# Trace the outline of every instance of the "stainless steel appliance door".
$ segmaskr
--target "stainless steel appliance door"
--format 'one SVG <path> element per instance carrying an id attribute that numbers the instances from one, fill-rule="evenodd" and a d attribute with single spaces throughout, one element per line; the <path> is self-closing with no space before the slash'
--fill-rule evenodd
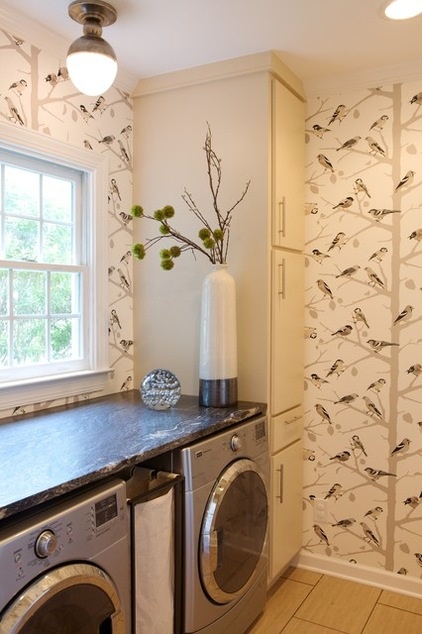
<path id="1" fill-rule="evenodd" d="M 219 477 L 208 500 L 201 527 L 199 560 L 201 581 L 205 591 L 214 602 L 224 604 L 237 599 L 245 593 L 254 581 L 259 571 L 258 563 L 264 555 L 266 541 L 268 517 L 268 499 L 264 476 L 256 463 L 248 459 L 239 459 L 230 464 Z"/>
<path id="2" fill-rule="evenodd" d="M 108 575 L 98 567 L 83 563 L 74 563 L 50 570 L 33 582 L 10 604 L 3 614 L 0 621 L 0 634 L 58 634 L 90 634 L 98 632 L 111 632 L 115 634 L 125 634 L 125 624 L 121 603 L 115 587 Z"/>

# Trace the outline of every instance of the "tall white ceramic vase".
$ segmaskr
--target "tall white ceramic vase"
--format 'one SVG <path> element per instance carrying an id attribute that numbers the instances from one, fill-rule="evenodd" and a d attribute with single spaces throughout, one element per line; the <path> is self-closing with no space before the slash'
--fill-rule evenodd
<path id="1" fill-rule="evenodd" d="M 205 277 L 202 287 L 202 296 L 200 338 L 199 395 L 199 405 L 211 407 L 227 407 L 237 404 L 237 335 L 236 312 L 236 290 L 234 278 L 227 272 L 227 265 L 215 264 L 212 272 Z"/>

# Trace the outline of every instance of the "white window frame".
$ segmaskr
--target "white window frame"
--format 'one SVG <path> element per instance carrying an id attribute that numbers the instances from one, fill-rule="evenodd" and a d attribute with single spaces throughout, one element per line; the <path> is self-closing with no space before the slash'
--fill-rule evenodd
<path id="1" fill-rule="evenodd" d="M 88 273 L 90 294 L 89 301 L 91 308 L 88 326 L 89 356 L 89 370 L 71 372 L 43 377 L 0 383 L 0 405 L 1 409 L 32 404 L 100 391 L 105 387 L 110 369 L 108 365 L 108 333 L 107 270 L 108 236 L 107 228 L 108 160 L 103 155 L 58 141 L 34 131 L 0 123 L 0 147 L 13 152 L 59 163 L 86 173 L 88 197 L 87 221 L 86 225 L 89 233 L 87 260 L 90 264 Z"/>

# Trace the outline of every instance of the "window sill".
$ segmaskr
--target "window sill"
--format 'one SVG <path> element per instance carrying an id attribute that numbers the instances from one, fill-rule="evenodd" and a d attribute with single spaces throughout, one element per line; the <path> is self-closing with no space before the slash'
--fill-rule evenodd
<path id="1" fill-rule="evenodd" d="M 4 383 L 0 387 L 1 409 L 14 408 L 80 395 L 96 392 L 104 390 L 109 375 L 112 370 L 108 368 L 102 370 L 88 371 L 69 374 L 64 374 L 42 379 L 36 379 Z"/>

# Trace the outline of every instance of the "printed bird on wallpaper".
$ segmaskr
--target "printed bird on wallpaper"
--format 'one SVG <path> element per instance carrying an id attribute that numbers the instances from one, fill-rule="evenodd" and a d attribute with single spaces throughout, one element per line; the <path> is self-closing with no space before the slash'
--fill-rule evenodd
<path id="1" fill-rule="evenodd" d="M 118 139 L 118 143 L 120 151 L 120 155 L 123 161 L 127 162 L 126 163 L 130 164 L 130 160 L 129 155 L 121 139 Z"/>
<path id="2" fill-rule="evenodd" d="M 335 403 L 333 404 L 350 404 L 356 400 L 358 398 L 359 398 L 358 394 L 354 393 L 350 394 L 345 395 L 338 400 L 333 402 Z"/>
<path id="3" fill-rule="evenodd" d="M 330 258 L 331 257 L 327 254 L 325 254 L 318 249 L 313 249 L 311 255 L 319 264 L 323 264 L 322 263 L 326 258 Z"/>
<path id="4" fill-rule="evenodd" d="M 117 182 L 115 178 L 111 178 L 110 183 L 110 190 L 109 188 L 110 193 L 112 196 L 116 195 L 119 201 L 122 201 L 119 188 Z"/>
<path id="5" fill-rule="evenodd" d="M 11 90 L 16 93 L 19 97 L 22 96 L 22 95 L 24 91 L 27 87 L 28 86 L 28 82 L 23 78 L 22 78 L 17 81 L 13 82 L 9 87 L 9 90 Z"/>
<path id="6" fill-rule="evenodd" d="M 411 441 L 407 438 L 404 438 L 393 450 L 391 453 L 391 456 L 396 456 L 405 452 L 409 449 Z"/>
<path id="7" fill-rule="evenodd" d="M 360 141 L 361 137 L 360 136 L 356 136 L 350 139 L 349 139 L 343 143 L 340 147 L 335 150 L 338 151 L 345 149 L 351 149 Z"/>
<path id="8" fill-rule="evenodd" d="M 422 241 L 422 228 L 419 228 L 415 230 L 408 236 L 410 238 L 408 239 L 413 239 L 419 242 Z"/>
<path id="9" fill-rule="evenodd" d="M 359 436 L 355 434 L 355 435 L 352 436 L 350 443 L 353 451 L 355 450 L 359 450 L 363 455 L 367 457 L 368 454 L 367 454 L 363 444 Z"/>
<path id="10" fill-rule="evenodd" d="M 346 462 L 350 459 L 351 455 L 351 454 L 348 450 L 344 450 L 329 458 L 331 460 L 336 460 L 340 462 Z"/>
<path id="11" fill-rule="evenodd" d="M 80 104 L 79 107 L 80 112 L 82 117 L 86 124 L 89 120 L 94 118 L 92 114 L 90 113 L 89 112 L 84 104 Z"/>
<path id="12" fill-rule="evenodd" d="M 315 406 L 316 411 L 323 421 L 327 421 L 330 424 L 332 424 L 331 418 L 329 414 L 323 405 L 319 403 L 318 402 Z"/>
<path id="13" fill-rule="evenodd" d="M 399 344 L 394 342 L 389 342 L 382 340 L 369 339 L 367 342 L 373 351 L 377 353 L 381 352 L 384 348 L 394 346 L 399 346 Z"/>
<path id="14" fill-rule="evenodd" d="M 330 128 L 325 128 L 318 124 L 314 124 L 311 131 L 314 135 L 320 139 L 322 139 L 325 133 L 330 132 Z"/>
<path id="15" fill-rule="evenodd" d="M 364 517 L 368 517 L 373 520 L 376 521 L 379 517 L 382 512 L 383 514 L 383 508 L 379 506 L 376 506 L 376 507 L 369 510 L 364 514 Z"/>
<path id="16" fill-rule="evenodd" d="M 373 286 L 374 287 L 378 286 L 382 288 L 384 288 L 384 283 L 379 276 L 371 267 L 367 266 L 368 267 L 364 267 L 364 269 L 367 273 L 369 282 L 368 280 L 369 285 Z"/>
<path id="17" fill-rule="evenodd" d="M 107 146 L 111 146 L 112 144 L 115 140 L 115 136 L 113 135 L 107 135 L 102 138 L 103 139 L 98 140 L 98 143 Z"/>
<path id="18" fill-rule="evenodd" d="M 85 149 L 92 150 L 93 150 L 91 143 L 88 141 L 90 140 L 84 139 L 83 144 L 85 148 Z"/>
<path id="19" fill-rule="evenodd" d="M 124 290 L 130 291 L 131 287 L 131 285 L 127 277 L 120 267 L 117 270 L 118 276 L 119 274 L 120 285 Z"/>
<path id="20" fill-rule="evenodd" d="M 368 213 L 376 220 L 374 221 L 379 222 L 389 215 L 402 212 L 400 210 L 382 209 L 373 208 L 368 211 Z"/>
<path id="21" fill-rule="evenodd" d="M 133 340 L 121 339 L 120 344 L 125 353 L 128 353 L 129 351 L 132 347 L 134 343 L 134 341 Z"/>
<path id="22" fill-rule="evenodd" d="M 328 126 L 332 125 L 336 120 L 340 124 L 347 114 L 346 107 L 344 104 L 339 104 L 341 105 L 338 105 L 333 113 L 330 118 L 328 125 Z"/>
<path id="23" fill-rule="evenodd" d="M 353 205 L 354 199 L 353 197 L 349 196 L 347 196 L 347 197 L 343 199 L 332 208 L 335 209 L 348 209 Z"/>
<path id="24" fill-rule="evenodd" d="M 353 309 L 353 320 L 355 323 L 362 322 L 369 330 L 369 325 L 364 313 L 360 307 L 357 307 Z"/>
<path id="25" fill-rule="evenodd" d="M 116 310 L 117 309 L 112 309 L 110 313 L 110 324 L 113 328 L 114 325 L 118 325 L 117 326 L 120 331 L 122 328 L 121 324 L 120 319 Z"/>
<path id="26" fill-rule="evenodd" d="M 384 127 L 386 123 L 389 119 L 389 115 L 382 115 L 381 117 L 374 121 L 371 125 L 369 129 L 374 130 L 381 131 Z"/>
<path id="27" fill-rule="evenodd" d="M 93 113 L 98 112 L 101 114 L 106 110 L 107 106 L 105 99 L 103 96 L 99 96 L 93 107 L 92 112 Z"/>
<path id="28" fill-rule="evenodd" d="M 333 250 L 331 249 L 338 248 L 340 251 L 344 245 L 345 245 L 347 241 L 346 234 L 343 232 L 338 232 L 332 241 L 328 248 L 328 251 Z"/>
<path id="29" fill-rule="evenodd" d="M 421 503 L 422 499 L 422 490 L 421 493 L 417 496 L 411 496 L 405 499 L 403 503 L 405 505 L 411 507 L 411 509 L 414 509 Z"/>
<path id="30" fill-rule="evenodd" d="M 385 151 L 380 145 L 377 141 L 370 136 L 365 137 L 365 138 L 368 144 L 371 153 L 377 154 L 378 153 L 382 155 L 383 156 L 385 156 Z"/>
<path id="31" fill-rule="evenodd" d="M 377 393 L 379 393 L 386 384 L 386 380 L 383 378 L 381 378 L 371 383 L 367 388 L 367 390 L 371 390 Z"/>
<path id="32" fill-rule="evenodd" d="M 313 385 L 319 389 L 320 389 L 323 384 L 328 382 L 326 379 L 322 378 L 315 373 L 312 373 L 311 376 L 311 381 Z"/>
<path id="33" fill-rule="evenodd" d="M 370 479 L 376 482 L 379 478 L 391 476 L 392 477 L 396 477 L 396 474 L 388 472 L 378 469 L 374 469 L 370 467 L 366 467 L 364 470 L 367 474 Z"/>
<path id="34" fill-rule="evenodd" d="M 122 135 L 127 139 L 129 139 L 132 133 L 133 129 L 131 125 L 129 124 L 122 129 L 120 133 Z"/>
<path id="35" fill-rule="evenodd" d="M 422 554 L 420 553 L 415 553 L 415 556 L 417 561 L 420 567 L 421 566 L 422 568 Z"/>
<path id="36" fill-rule="evenodd" d="M 363 395 L 363 399 L 367 408 L 365 412 L 371 416 L 376 416 L 378 419 L 383 420 L 383 416 L 381 412 L 375 404 L 369 397 Z"/>
<path id="37" fill-rule="evenodd" d="M 366 539 L 370 542 L 374 542 L 377 546 L 381 546 L 379 540 L 374 533 L 365 522 L 360 522 L 362 529 Z"/>
<path id="38" fill-rule="evenodd" d="M 337 501 L 341 496 L 343 496 L 344 492 L 343 488 L 340 483 L 335 483 L 328 491 L 325 496 L 324 499 L 328 499 L 332 498 Z"/>
<path id="39" fill-rule="evenodd" d="M 132 222 L 133 218 L 133 216 L 122 211 L 118 213 L 118 215 L 124 225 L 127 226 Z"/>
<path id="40" fill-rule="evenodd" d="M 8 117 L 10 121 L 14 123 L 18 123 L 23 126 L 24 124 L 22 117 L 19 112 L 18 109 L 10 97 L 6 96 L 4 98 L 6 102 L 8 107 L 9 113 Z"/>
<path id="41" fill-rule="evenodd" d="M 336 330 L 335 332 L 331 333 L 331 336 L 336 336 L 345 337 L 349 336 L 352 332 L 353 328 L 350 324 L 346 324 L 346 325 Z"/>
<path id="42" fill-rule="evenodd" d="M 399 314 L 395 319 L 393 323 L 393 325 L 405 323 L 407 321 L 411 318 L 414 307 L 410 305 L 407 305 Z"/>
<path id="43" fill-rule="evenodd" d="M 410 105 L 411 104 L 417 103 L 415 104 L 420 105 L 422 104 L 422 92 L 419 92 L 412 97 L 410 101 Z"/>
<path id="44" fill-rule="evenodd" d="M 50 84 L 53 88 L 57 85 L 59 81 L 58 77 L 56 73 L 49 73 L 45 78 L 45 82 Z"/>
<path id="45" fill-rule="evenodd" d="M 341 359 L 337 359 L 331 366 L 327 374 L 327 377 L 334 375 L 338 377 L 345 371 L 346 367 L 345 362 Z"/>
<path id="46" fill-rule="evenodd" d="M 369 198 L 371 198 L 371 196 L 366 185 L 362 179 L 363 178 L 357 178 L 354 182 L 355 188 L 355 192 L 356 194 L 363 193 Z"/>
<path id="47" fill-rule="evenodd" d="M 132 384 L 133 380 L 132 376 L 129 375 L 122 384 L 120 390 L 121 391 L 128 391 L 132 389 Z"/>
<path id="48" fill-rule="evenodd" d="M 320 279 L 318 280 L 317 281 L 317 285 L 320 291 L 325 295 L 333 299 L 333 295 L 331 290 L 327 283 Z"/>
<path id="49" fill-rule="evenodd" d="M 406 370 L 407 374 L 413 374 L 416 378 L 419 377 L 422 372 L 422 364 L 418 363 L 412 365 Z"/>
<path id="50" fill-rule="evenodd" d="M 329 541 L 327 536 L 323 529 L 319 525 L 315 524 L 313 525 L 314 531 L 315 533 L 320 540 L 326 543 L 327 546 L 330 546 Z"/>
<path id="51" fill-rule="evenodd" d="M 320 164 L 324 169 L 324 171 L 328 170 L 334 173 L 334 169 L 332 164 L 330 160 L 323 154 L 317 154 L 317 159 Z"/>
<path id="52" fill-rule="evenodd" d="M 346 277 L 350 277 L 356 273 L 361 269 L 360 265 L 353 265 L 355 266 L 348 267 L 335 276 L 337 278 Z"/>
<path id="53" fill-rule="evenodd" d="M 400 190 L 402 190 L 411 185 L 414 179 L 415 173 L 415 171 L 411 170 L 410 169 L 400 181 L 395 188 L 396 192 Z"/>
<path id="54" fill-rule="evenodd" d="M 128 265 L 129 262 L 133 256 L 132 251 L 130 250 L 128 250 L 121 256 L 120 261 L 121 264 Z"/>
<path id="55" fill-rule="evenodd" d="M 381 247 L 381 248 L 374 252 L 372 254 L 368 259 L 368 261 L 374 260 L 377 262 L 381 263 L 384 258 L 388 252 L 388 251 L 387 247 Z"/>

